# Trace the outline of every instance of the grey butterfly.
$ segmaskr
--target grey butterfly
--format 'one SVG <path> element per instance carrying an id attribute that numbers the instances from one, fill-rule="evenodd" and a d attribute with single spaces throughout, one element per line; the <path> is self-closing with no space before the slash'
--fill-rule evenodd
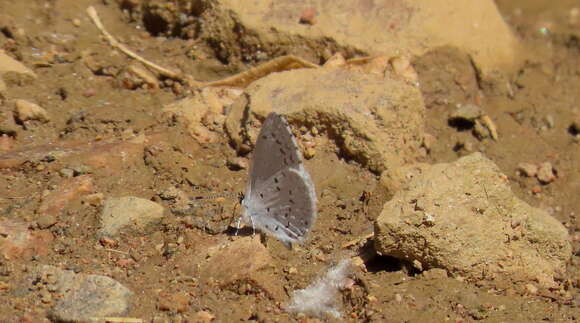
<path id="1" fill-rule="evenodd" d="M 242 201 L 243 213 L 241 220 L 289 245 L 293 243 L 301 243 L 311 228 L 316 218 L 316 197 L 314 185 L 309 174 L 303 165 L 302 156 L 287 121 L 282 115 L 272 112 L 267 116 L 257 139 L 246 192 Z"/>

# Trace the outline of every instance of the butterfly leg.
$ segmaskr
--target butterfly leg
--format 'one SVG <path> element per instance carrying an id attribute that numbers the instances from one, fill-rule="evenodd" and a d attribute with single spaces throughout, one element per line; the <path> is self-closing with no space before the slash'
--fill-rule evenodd
<path id="1" fill-rule="evenodd" d="M 236 229 L 235 236 L 239 235 L 238 234 L 238 232 L 240 228 L 241 222 L 241 217 L 239 217 L 236 225 Z"/>

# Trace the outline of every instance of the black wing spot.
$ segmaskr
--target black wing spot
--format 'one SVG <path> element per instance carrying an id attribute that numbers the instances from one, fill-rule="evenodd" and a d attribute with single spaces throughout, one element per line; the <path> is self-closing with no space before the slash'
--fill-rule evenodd
<path id="1" fill-rule="evenodd" d="M 281 191 L 280 187 L 276 186 L 276 189 L 279 193 Z"/>
<path id="2" fill-rule="evenodd" d="M 270 208 L 268 206 L 266 209 L 269 214 L 270 212 Z"/>
<path id="3" fill-rule="evenodd" d="M 289 189 L 288 192 L 289 195 L 292 195 L 293 194 L 291 189 Z"/>
<path id="4" fill-rule="evenodd" d="M 274 181 L 277 185 L 279 182 L 279 181 L 277 177 L 274 177 Z"/>
<path id="5" fill-rule="evenodd" d="M 279 226 L 276 226 L 275 229 L 275 231 L 278 231 L 279 230 Z"/>
<path id="6" fill-rule="evenodd" d="M 263 193 L 261 193 L 259 194 L 260 198 L 262 198 L 263 200 L 264 196 Z"/>
<path id="7" fill-rule="evenodd" d="M 289 199 L 289 203 L 292 204 L 294 204 L 295 203 L 293 199 Z"/>
<path id="8" fill-rule="evenodd" d="M 280 151 L 282 155 L 286 155 L 286 153 L 284 149 L 282 148 L 280 148 L 279 151 Z"/>
<path id="9" fill-rule="evenodd" d="M 289 214 L 290 213 L 285 213 L 284 216 L 286 218 L 288 218 Z"/>
<path id="10" fill-rule="evenodd" d="M 278 145 L 281 145 L 282 144 L 280 140 L 277 139 L 275 140 Z"/>

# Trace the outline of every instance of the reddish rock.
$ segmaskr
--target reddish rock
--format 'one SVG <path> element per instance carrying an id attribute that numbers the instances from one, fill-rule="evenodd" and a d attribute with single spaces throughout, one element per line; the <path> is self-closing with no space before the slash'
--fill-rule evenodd
<path id="1" fill-rule="evenodd" d="M 316 18 L 317 12 L 314 8 L 311 8 L 304 10 L 301 15 L 299 22 L 302 24 L 314 25 L 316 22 Z"/>
<path id="2" fill-rule="evenodd" d="M 61 211 L 72 201 L 76 199 L 81 195 L 85 195 L 93 191 L 93 180 L 91 176 L 87 175 L 83 175 L 65 180 L 62 184 L 43 198 L 38 211 L 39 214 L 48 214 L 56 217 L 56 216 L 60 215 Z"/>
<path id="3" fill-rule="evenodd" d="M 34 231 L 29 229 L 29 224 L 22 222 L 9 219 L 0 218 L 0 255 L 1 255 L 8 259 L 28 259 L 34 256 L 41 256 L 47 254 L 49 246 L 53 239 L 53 235 L 49 232 L 44 230 L 38 230 Z"/>

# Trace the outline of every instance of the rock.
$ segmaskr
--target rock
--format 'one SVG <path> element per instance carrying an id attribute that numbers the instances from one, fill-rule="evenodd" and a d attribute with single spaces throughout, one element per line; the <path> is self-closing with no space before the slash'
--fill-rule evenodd
<path id="1" fill-rule="evenodd" d="M 238 89 L 210 88 L 201 89 L 201 95 L 197 95 L 186 98 L 164 106 L 162 110 L 162 115 L 165 120 L 173 122 L 177 121 L 186 125 L 192 137 L 201 144 L 208 143 L 212 143 L 218 140 L 218 135 L 213 131 L 208 128 L 222 129 L 223 125 L 217 125 L 210 126 L 203 122 L 208 120 L 219 121 L 223 122 L 223 112 L 224 108 L 232 103 L 242 92 Z"/>
<path id="2" fill-rule="evenodd" d="M 16 120 L 21 124 L 27 121 L 37 120 L 35 121 L 49 122 L 50 118 L 47 111 L 43 108 L 38 105 L 28 101 L 19 99 L 15 101 L 15 109 L 14 111 Z"/>
<path id="3" fill-rule="evenodd" d="M 271 74 L 251 84 L 244 93 L 232 106 L 225 123 L 226 131 L 237 148 L 248 142 L 254 142 L 260 127 L 251 127 L 258 124 L 255 119 L 264 120 L 268 113 L 274 111 L 285 115 L 291 124 L 307 125 L 327 134 L 341 150 L 341 154 L 353 159 L 379 174 L 387 168 L 395 168 L 408 160 L 413 160 L 421 155 L 420 148 L 422 142 L 425 110 L 420 92 L 403 80 L 387 78 L 365 73 L 340 69 L 303 69 Z M 244 117 L 249 110 L 249 118 Z"/>
<path id="4" fill-rule="evenodd" d="M 93 178 L 89 175 L 80 176 L 66 179 L 47 195 L 43 196 L 37 213 L 41 216 L 48 215 L 53 217 L 56 219 L 67 206 L 73 201 L 84 195 L 92 193 L 93 189 Z"/>
<path id="5" fill-rule="evenodd" d="M 206 323 L 210 322 L 216 318 L 213 314 L 207 311 L 199 311 L 193 315 L 193 322 L 198 323 Z"/>
<path id="6" fill-rule="evenodd" d="M 530 206 L 515 196 L 496 165 L 479 153 L 475 153 L 448 164 L 438 164 L 426 169 L 415 177 L 384 206 L 381 214 L 375 222 L 375 237 L 377 251 L 381 254 L 395 257 L 410 262 L 417 260 L 425 267 L 445 269 L 451 276 L 460 276 L 473 280 L 493 279 L 496 274 L 517 281 L 537 281 L 546 286 L 554 286 L 554 277 L 565 271 L 572 252 L 567 231 L 563 225 L 544 211 Z"/>
<path id="7" fill-rule="evenodd" d="M 32 81 L 37 78 L 36 74 L 31 70 L 5 53 L 5 50 L 0 50 L 0 94 L 5 90 L 7 85 L 11 85 L 13 84 L 18 85 L 30 83 Z"/>
<path id="8" fill-rule="evenodd" d="M 159 310 L 164 311 L 169 311 L 177 313 L 182 313 L 188 310 L 191 297 L 188 293 L 184 292 L 173 293 L 168 295 L 164 293 L 159 296 L 158 304 L 157 306 Z"/>
<path id="9" fill-rule="evenodd" d="M 517 169 L 521 174 L 527 177 L 534 177 L 537 175 L 538 171 L 538 167 L 536 164 L 528 163 L 523 162 L 518 164 Z"/>
<path id="10" fill-rule="evenodd" d="M 116 236 L 122 230 L 127 229 L 134 232 L 143 233 L 151 226 L 160 222 L 163 217 L 164 209 L 161 205 L 145 199 L 134 197 L 121 197 L 119 198 L 108 198 L 105 202 L 104 208 L 100 216 L 100 221 L 101 227 L 99 230 L 99 236 Z"/>
<path id="11" fill-rule="evenodd" d="M 50 232 L 42 230 L 30 230 L 27 223 L 4 218 L 0 218 L 0 255 L 8 259 L 25 259 L 27 260 L 35 256 L 41 256 L 46 255 L 51 244 L 54 238 Z"/>
<path id="12" fill-rule="evenodd" d="M 248 160 L 245 158 L 239 157 L 235 157 L 233 158 L 229 158 L 226 163 L 228 168 L 235 171 L 240 170 L 247 169 L 248 167 Z"/>
<path id="13" fill-rule="evenodd" d="M 59 295 L 59 298 L 49 312 L 49 316 L 52 320 L 62 322 L 87 322 L 97 317 L 104 317 L 123 316 L 128 312 L 130 305 L 130 301 L 133 293 L 118 282 L 106 276 L 96 275 L 76 274 L 72 271 L 64 270 L 48 265 L 42 265 L 35 268 L 29 278 L 30 285 L 41 283 L 47 286 L 48 289 Z"/>
<path id="14" fill-rule="evenodd" d="M 552 182 L 556 179 L 555 171 L 550 162 L 545 162 L 540 164 L 538 170 L 537 177 L 540 182 L 544 184 L 548 184 Z"/>
<path id="15" fill-rule="evenodd" d="M 459 2 L 448 0 L 425 1 L 417 0 L 398 1 L 380 0 L 361 3 L 351 2 L 335 5 L 322 0 L 309 1 L 307 8 L 289 0 L 272 0 L 260 1 L 249 7 L 244 1 L 228 0 L 220 1 L 218 6 L 211 0 L 200 0 L 196 6 L 204 9 L 198 18 L 204 27 L 198 37 L 202 39 L 219 39 L 219 49 L 216 53 L 220 59 L 228 61 L 257 59 L 265 53 L 271 55 L 284 52 L 316 60 L 323 51 L 335 51 L 337 47 L 374 56 L 389 53 L 403 53 L 412 56 L 419 56 L 430 50 L 444 46 L 456 47 L 470 55 L 483 78 L 492 77 L 494 72 L 514 66 L 519 52 L 519 43 L 492 1 Z M 158 6 L 146 6 L 144 14 L 150 19 L 162 22 L 168 35 L 173 31 L 182 29 L 185 34 L 191 27 L 178 18 L 182 14 L 189 15 L 191 9 L 186 5 L 178 12 L 162 9 Z M 312 17 L 312 13 L 304 14 L 306 9 L 320 14 L 315 17 L 316 29 L 297 22 L 304 16 Z M 241 33 L 230 26 L 240 26 Z M 315 23 L 306 18 L 305 22 Z M 257 48 L 253 52 L 247 48 Z"/>
<path id="16" fill-rule="evenodd" d="M 58 221 L 57 217 L 51 214 L 43 214 L 38 217 L 36 221 L 40 229 L 45 229 L 49 228 L 58 222 Z"/>
<path id="17" fill-rule="evenodd" d="M 258 291 L 277 301 L 282 301 L 287 297 L 283 288 L 283 284 L 273 272 L 274 267 L 272 265 L 273 260 L 268 251 L 260 241 L 259 236 L 241 238 L 230 241 L 226 239 L 218 239 L 208 240 L 202 236 L 195 239 L 196 249 L 191 251 L 193 255 L 182 255 L 177 257 L 184 257 L 175 260 L 188 276 L 199 277 L 200 284 L 208 286 L 218 286 L 222 289 L 232 288 L 236 289 L 237 284 L 243 283 L 242 286 L 250 285 L 252 290 Z"/>
<path id="18" fill-rule="evenodd" d="M 450 118 L 449 116 L 450 121 L 457 120 L 464 120 L 472 123 L 483 115 L 483 113 L 480 107 L 474 104 L 467 104 L 463 105 L 458 105 L 455 110 L 451 113 Z"/>
<path id="19" fill-rule="evenodd" d="M 316 19 L 317 14 L 316 10 L 312 8 L 311 8 L 304 10 L 300 16 L 299 22 L 302 24 L 314 25 L 316 22 L 315 17 Z"/>

